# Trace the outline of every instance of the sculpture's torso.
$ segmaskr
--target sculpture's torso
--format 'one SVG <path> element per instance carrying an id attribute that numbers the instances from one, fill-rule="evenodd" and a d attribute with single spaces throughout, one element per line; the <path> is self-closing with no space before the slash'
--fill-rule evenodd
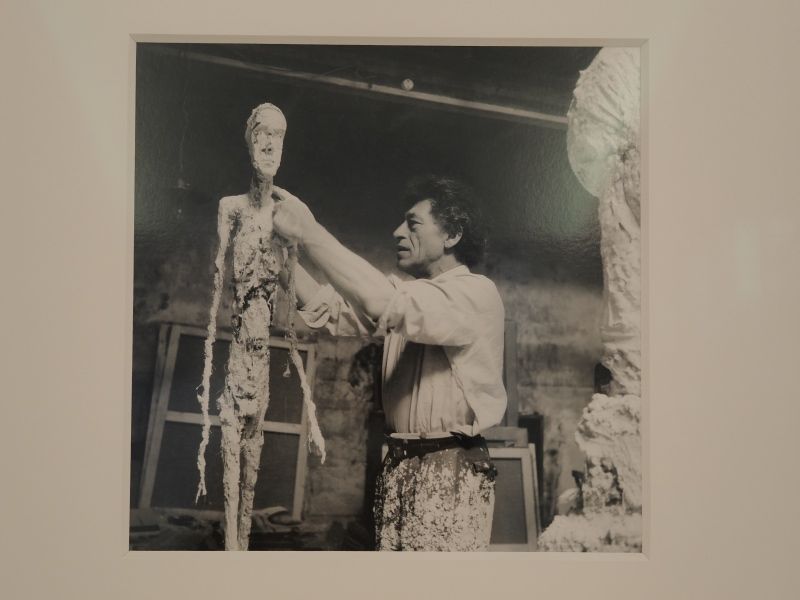
<path id="1" fill-rule="evenodd" d="M 233 267 L 234 311 L 232 318 L 234 339 L 231 345 L 226 386 L 229 396 L 234 402 L 236 414 L 241 417 L 253 417 L 260 413 L 268 399 L 269 367 L 268 353 L 269 333 L 281 263 L 281 248 L 273 241 L 272 204 L 257 207 L 246 194 L 234 211 L 234 228 L 232 241 Z"/>

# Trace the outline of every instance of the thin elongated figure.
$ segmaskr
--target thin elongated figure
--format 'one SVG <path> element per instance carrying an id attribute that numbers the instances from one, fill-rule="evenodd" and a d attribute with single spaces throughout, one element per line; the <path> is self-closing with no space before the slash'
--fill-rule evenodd
<path id="1" fill-rule="evenodd" d="M 273 235 L 273 178 L 280 165 L 287 120 L 277 106 L 267 103 L 255 108 L 248 120 L 245 135 L 254 169 L 249 193 L 222 198 L 219 205 L 218 222 L 219 246 L 215 261 L 214 289 L 205 348 L 204 374 L 198 397 L 204 416 L 203 435 L 198 455 L 199 480 L 197 499 L 206 493 L 205 472 L 205 451 L 208 441 L 210 423 L 208 409 L 213 344 L 216 337 L 216 315 L 220 300 L 226 250 L 230 242 L 233 254 L 233 281 L 234 301 L 232 321 L 233 338 L 231 344 L 223 393 L 218 399 L 222 435 L 223 483 L 225 502 L 225 550 L 247 550 L 255 488 L 263 440 L 262 424 L 269 403 L 269 330 L 274 311 L 275 296 L 284 264 L 291 268 L 295 249 L 286 252 L 282 241 Z M 315 442 L 324 459 L 324 445 L 316 420 L 314 408 L 296 348 L 296 336 L 290 326 L 291 358 L 300 375 L 310 422 L 311 440 Z M 288 280 L 292 289 L 293 275 L 290 271 Z"/>

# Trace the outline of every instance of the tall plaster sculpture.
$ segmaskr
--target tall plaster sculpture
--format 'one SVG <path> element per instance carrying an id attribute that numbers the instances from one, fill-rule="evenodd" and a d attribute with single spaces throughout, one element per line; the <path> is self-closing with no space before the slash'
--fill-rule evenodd
<path id="1" fill-rule="evenodd" d="M 603 48 L 579 78 L 568 115 L 567 149 L 571 166 L 582 185 L 599 200 L 600 246 L 604 276 L 604 314 L 601 329 L 603 348 L 602 362 L 611 372 L 613 379 L 606 394 L 595 394 L 584 412 L 576 433 L 576 441 L 587 457 L 585 479 L 581 489 L 581 505 L 576 514 L 558 516 L 540 538 L 540 549 L 560 551 L 641 551 L 642 484 L 640 418 L 641 410 L 641 245 L 640 222 L 640 53 L 636 48 Z"/>
<path id="2" fill-rule="evenodd" d="M 225 550 L 248 550 L 253 502 L 263 441 L 262 425 L 269 403 L 269 339 L 277 289 L 282 270 L 288 279 L 290 307 L 289 329 L 290 357 L 299 375 L 309 421 L 309 444 L 314 443 L 324 463 L 325 449 L 310 391 L 296 346 L 297 340 L 293 329 L 295 248 L 273 234 L 274 178 L 280 165 L 287 122 L 280 108 L 268 103 L 255 107 L 247 122 L 245 137 L 250 152 L 253 174 L 249 193 L 222 198 L 219 204 L 218 221 L 219 244 L 214 265 L 214 284 L 205 349 L 203 379 L 197 391 L 204 424 L 198 456 L 199 481 L 197 499 L 206 494 L 205 453 L 209 438 L 210 422 L 208 407 L 214 342 L 216 338 L 216 317 L 220 302 L 227 246 L 232 242 L 234 300 L 232 322 L 233 333 L 223 393 L 217 400 L 220 413 L 225 511 Z"/>

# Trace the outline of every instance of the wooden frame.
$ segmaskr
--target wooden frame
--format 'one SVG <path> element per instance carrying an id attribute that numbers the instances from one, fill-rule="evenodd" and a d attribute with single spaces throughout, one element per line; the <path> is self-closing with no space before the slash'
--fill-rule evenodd
<path id="1" fill-rule="evenodd" d="M 529 443 L 527 448 L 501 448 L 489 447 L 490 458 L 500 460 L 519 459 L 522 472 L 523 504 L 526 523 L 527 543 L 521 544 L 491 544 L 489 551 L 537 551 L 537 542 L 541 527 L 538 507 L 539 503 L 537 481 L 535 454 L 535 446 Z"/>
<path id="2" fill-rule="evenodd" d="M 486 439 L 487 443 L 490 447 L 494 444 L 501 443 L 505 446 L 520 448 L 526 448 L 529 442 L 527 429 L 519 427 L 496 426 L 485 430 L 480 434 Z"/>
<path id="3" fill-rule="evenodd" d="M 173 376 L 181 335 L 188 335 L 203 338 L 208 334 L 204 328 L 186 325 L 163 323 L 159 329 L 156 365 L 143 468 L 139 508 L 150 508 L 152 500 L 165 424 L 169 422 L 190 424 L 202 426 L 202 415 L 198 413 L 169 410 L 169 402 Z M 298 452 L 291 514 L 294 519 L 301 519 L 303 505 L 308 451 L 308 422 L 306 406 L 303 402 L 300 423 L 288 423 L 273 421 L 263 421 L 261 431 L 298 435 Z M 298 343 L 298 351 L 306 353 L 306 373 L 309 385 L 313 391 L 315 375 L 315 345 L 306 343 Z M 165 508 L 165 511 L 178 511 L 201 517 L 218 516 L 222 511 L 187 508 L 177 509 Z M 273 348 L 289 348 L 290 344 L 282 338 L 270 337 L 269 345 Z M 229 332 L 218 331 L 216 339 L 231 342 L 232 336 Z M 219 416 L 211 415 L 211 427 L 220 427 Z"/>

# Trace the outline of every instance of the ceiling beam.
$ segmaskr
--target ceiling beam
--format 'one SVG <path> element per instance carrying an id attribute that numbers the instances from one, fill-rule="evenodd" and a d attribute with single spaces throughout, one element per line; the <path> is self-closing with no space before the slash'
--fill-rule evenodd
<path id="1" fill-rule="evenodd" d="M 363 93 L 369 93 L 408 102 L 421 102 L 465 112 L 551 128 L 567 129 L 567 116 L 549 114 L 515 107 L 458 98 L 447 95 L 413 91 L 391 86 L 360 81 L 331 75 L 317 74 L 192 51 L 160 47 L 158 51 L 200 62 L 290 79 L 304 83 L 328 85 Z"/>

